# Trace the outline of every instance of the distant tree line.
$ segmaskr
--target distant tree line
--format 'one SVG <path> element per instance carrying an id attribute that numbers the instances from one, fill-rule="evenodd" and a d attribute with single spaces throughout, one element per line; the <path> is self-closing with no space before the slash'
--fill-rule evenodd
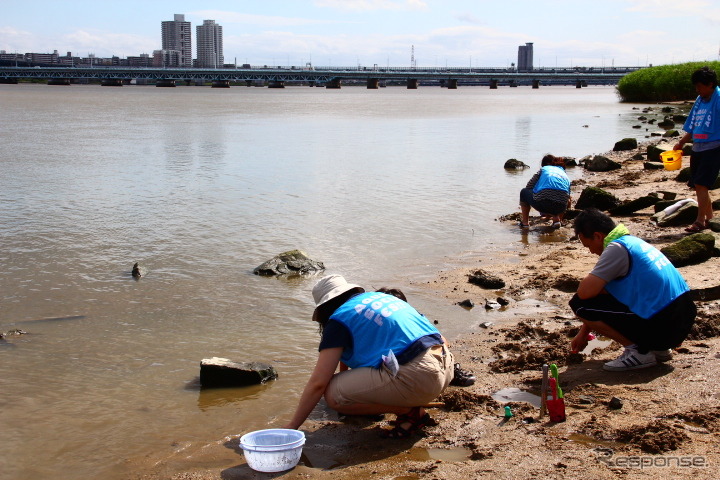
<path id="1" fill-rule="evenodd" d="M 720 74 L 720 62 L 716 61 L 709 62 L 691 62 L 680 64 L 656 66 L 641 69 L 625 75 L 619 82 L 616 88 L 622 102 L 655 102 L 693 100 L 698 96 L 690 79 L 694 71 L 704 66 L 708 66 Z"/>

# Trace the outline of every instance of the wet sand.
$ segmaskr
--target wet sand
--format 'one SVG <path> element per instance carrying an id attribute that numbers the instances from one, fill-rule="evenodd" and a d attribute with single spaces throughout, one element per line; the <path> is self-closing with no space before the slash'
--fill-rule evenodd
<path id="1" fill-rule="evenodd" d="M 464 368 L 474 372 L 478 381 L 470 387 L 450 387 L 441 397 L 442 406 L 428 410 L 439 424 L 405 440 L 383 440 L 377 435 L 394 416 L 379 422 L 363 418 L 333 418 L 320 422 L 307 421 L 303 427 L 308 438 L 299 467 L 277 475 L 252 472 L 237 447 L 238 437 L 228 437 L 208 445 L 178 445 L 172 454 L 153 454 L 127 462 L 137 479 L 235 479 L 268 478 L 339 479 L 376 478 L 401 480 L 489 478 L 496 479 L 541 478 L 552 479 L 681 478 L 714 479 L 720 460 L 720 388 L 715 377 L 720 369 L 720 301 L 698 302 L 698 321 L 690 337 L 674 353 L 673 361 L 633 372 L 605 372 L 601 364 L 620 355 L 620 345 L 599 339 L 580 355 L 569 355 L 570 337 L 579 326 L 567 304 L 574 291 L 573 286 L 589 272 L 596 260 L 573 236 L 570 221 L 556 232 L 538 216 L 531 218 L 530 236 L 553 235 L 557 241 L 529 243 L 521 252 L 509 251 L 492 262 L 483 257 L 465 259 L 467 267 L 438 272 L 437 278 L 412 285 L 446 299 L 451 305 L 469 298 L 479 308 L 500 296 L 511 302 L 502 311 L 503 321 L 485 327 L 474 326 L 471 332 L 454 341 L 451 349 Z M 643 144 L 638 150 L 606 154 L 624 165 L 620 170 L 604 173 L 587 172 L 573 184 L 573 201 L 587 185 L 600 186 L 625 201 L 658 191 L 676 191 L 678 199 L 695 197 L 685 184 L 675 181 L 678 171 L 643 170 L 643 162 L 630 157 L 647 149 Z M 566 404 L 567 420 L 557 424 L 539 416 L 539 394 L 542 363 L 557 363 Z M 683 227 L 660 228 L 651 224 L 652 206 L 627 217 L 615 217 L 637 235 L 660 248 L 685 236 Z M 679 269 L 692 289 L 718 286 L 720 258 L 714 257 L 700 264 Z M 500 290 L 485 290 L 467 282 L 467 274 L 480 267 L 505 279 L 506 287 Z M 511 217 L 501 220 L 507 228 L 523 235 Z M 621 400 L 621 408 L 610 408 L 613 396 Z M 514 417 L 504 418 L 504 406 L 510 405 Z"/>

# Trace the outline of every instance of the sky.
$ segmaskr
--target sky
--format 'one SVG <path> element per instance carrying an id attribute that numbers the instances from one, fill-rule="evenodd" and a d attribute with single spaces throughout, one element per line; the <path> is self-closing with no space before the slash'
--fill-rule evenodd
<path id="1" fill-rule="evenodd" d="M 518 46 L 531 41 L 534 45 L 534 67 L 611 66 L 645 66 L 720 59 L 720 0 L 512 0 L 239 0 L 193 1 L 142 0 L 105 1 L 0 0 L 0 49 L 10 53 L 71 53 L 77 56 L 134 56 L 161 48 L 161 21 L 174 20 L 174 14 L 182 14 L 192 23 L 193 53 L 195 57 L 195 26 L 210 18 L 223 27 L 225 63 L 298 67 L 309 62 L 316 66 L 374 66 L 409 67 L 414 57 L 417 67 L 508 67 L 517 61 Z"/>

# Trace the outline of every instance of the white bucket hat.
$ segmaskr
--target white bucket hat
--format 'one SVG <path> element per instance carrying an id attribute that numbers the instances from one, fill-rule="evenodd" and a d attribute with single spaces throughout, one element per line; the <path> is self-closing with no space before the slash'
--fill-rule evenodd
<path id="1" fill-rule="evenodd" d="M 357 285 L 348 283 L 341 275 L 334 274 L 326 276 L 319 280 L 313 288 L 312 292 L 315 303 L 317 307 L 344 293 L 357 288 L 363 292 L 366 291 L 361 287 Z"/>

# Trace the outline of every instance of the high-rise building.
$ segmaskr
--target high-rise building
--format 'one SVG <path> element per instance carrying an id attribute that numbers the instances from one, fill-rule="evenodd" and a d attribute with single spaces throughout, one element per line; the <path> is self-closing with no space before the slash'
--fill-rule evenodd
<path id="1" fill-rule="evenodd" d="M 191 22 L 186 22 L 184 14 L 174 14 L 174 21 L 162 21 L 162 51 L 178 51 L 177 55 L 167 55 L 167 58 L 173 59 L 177 58 L 177 65 L 173 64 L 165 64 L 166 67 L 192 67 L 192 49 L 191 26 Z"/>
<path id="2" fill-rule="evenodd" d="M 533 43 L 526 43 L 526 46 L 518 46 L 518 56 L 517 71 L 533 71 Z"/>
<path id="3" fill-rule="evenodd" d="M 202 25 L 196 26 L 197 58 L 196 66 L 202 68 L 222 68 L 224 63 L 223 50 L 223 45 L 222 26 L 215 23 L 215 20 L 204 20 Z"/>

